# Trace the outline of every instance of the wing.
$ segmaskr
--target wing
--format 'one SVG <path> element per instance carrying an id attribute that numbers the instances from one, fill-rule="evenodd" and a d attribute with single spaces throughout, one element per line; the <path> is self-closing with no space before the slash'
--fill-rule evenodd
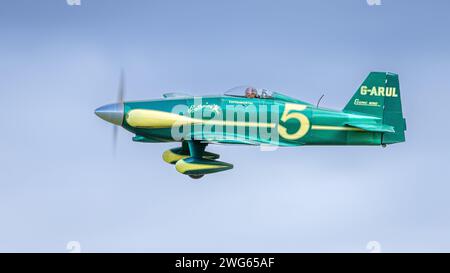
<path id="1" fill-rule="evenodd" d="M 289 147 L 303 145 L 303 143 L 296 142 L 294 146 L 294 144 L 285 143 L 277 141 L 275 142 L 270 140 L 262 139 L 257 139 L 253 137 L 249 137 L 236 134 L 228 134 L 225 132 L 218 133 L 212 132 L 204 133 L 206 132 L 193 132 L 189 135 L 191 139 L 199 140 L 203 143 L 214 144 L 232 144 L 251 145 L 258 146 L 263 145 L 267 145 L 285 147 Z"/>

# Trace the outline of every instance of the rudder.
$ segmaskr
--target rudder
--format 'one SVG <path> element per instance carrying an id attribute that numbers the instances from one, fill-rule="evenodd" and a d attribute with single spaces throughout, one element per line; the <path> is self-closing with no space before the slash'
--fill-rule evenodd
<path id="1" fill-rule="evenodd" d="M 395 131 L 394 133 L 384 133 L 382 139 L 382 144 L 391 144 L 405 141 L 406 121 L 404 117 L 403 117 L 401 100 L 400 93 L 399 79 L 397 74 L 390 73 L 386 73 L 386 86 L 392 88 L 396 91 L 396 96 L 385 96 L 384 103 L 383 124 L 387 124 L 393 126 Z"/>

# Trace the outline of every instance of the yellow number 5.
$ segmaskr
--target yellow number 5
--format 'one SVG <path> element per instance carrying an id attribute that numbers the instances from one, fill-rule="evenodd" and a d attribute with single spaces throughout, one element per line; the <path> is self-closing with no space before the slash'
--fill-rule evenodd
<path id="1" fill-rule="evenodd" d="M 286 103 L 284 111 L 280 119 L 281 122 L 286 122 L 290 119 L 294 119 L 298 120 L 300 124 L 299 129 L 295 133 L 291 134 L 287 133 L 287 128 L 278 123 L 278 131 L 279 135 L 286 139 L 291 140 L 296 140 L 301 138 L 306 135 L 309 130 L 310 124 L 308 117 L 301 113 L 298 112 L 288 113 L 294 110 L 297 111 L 303 111 L 308 107 L 305 105 L 292 104 Z"/>

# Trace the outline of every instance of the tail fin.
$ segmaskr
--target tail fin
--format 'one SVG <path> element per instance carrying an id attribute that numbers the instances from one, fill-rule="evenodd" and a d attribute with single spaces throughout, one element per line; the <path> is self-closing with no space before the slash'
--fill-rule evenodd
<path id="1" fill-rule="evenodd" d="M 394 127 L 395 132 L 391 133 L 383 133 L 382 144 L 390 144 L 405 141 L 406 122 L 403 116 L 402 111 L 399 82 L 397 74 L 386 72 L 371 72 L 348 103 L 343 110 L 345 112 L 353 112 L 370 115 L 381 118 L 383 125 L 389 125 Z"/>

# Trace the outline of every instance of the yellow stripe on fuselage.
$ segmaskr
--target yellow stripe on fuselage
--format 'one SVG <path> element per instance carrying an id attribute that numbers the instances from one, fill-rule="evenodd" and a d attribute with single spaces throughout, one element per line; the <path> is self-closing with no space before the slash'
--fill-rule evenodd
<path id="1" fill-rule="evenodd" d="M 162 111 L 142 109 L 136 109 L 130 111 L 127 115 L 126 120 L 129 125 L 133 127 L 140 128 L 156 129 L 165 128 L 172 128 L 173 126 L 196 125 L 227 126 L 258 127 L 269 128 L 276 128 L 276 123 L 264 123 L 240 121 L 207 120 L 199 119 L 188 117 L 177 114 Z M 359 128 L 343 126 L 315 125 L 311 125 L 311 130 L 323 130 L 346 131 L 366 131 Z"/>
<path id="2" fill-rule="evenodd" d="M 317 125 L 312 125 L 311 129 L 314 130 L 327 130 L 344 131 L 366 131 L 364 130 L 359 128 L 342 126 L 335 126 Z"/>
<path id="3" fill-rule="evenodd" d="M 133 127 L 140 128 L 152 128 L 156 129 L 163 128 L 170 128 L 174 126 L 194 125 L 197 124 L 205 125 L 226 126 L 241 126 L 256 127 L 275 128 L 275 123 L 269 123 L 247 122 L 237 121 L 209 120 L 205 120 L 188 117 L 172 113 L 154 110 L 135 109 L 137 110 L 131 110 L 127 115 L 126 120 L 129 125 Z"/>

